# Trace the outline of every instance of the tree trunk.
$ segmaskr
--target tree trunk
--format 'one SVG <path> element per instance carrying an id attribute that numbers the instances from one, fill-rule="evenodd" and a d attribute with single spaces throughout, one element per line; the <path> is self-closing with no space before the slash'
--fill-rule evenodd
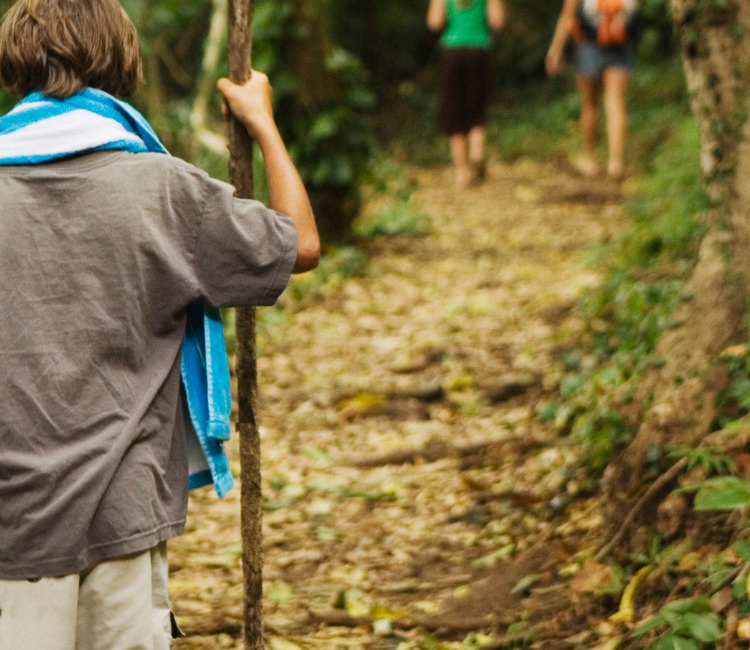
<path id="1" fill-rule="evenodd" d="M 746 0 L 729 0 L 725 3 L 696 0 L 671 0 L 671 8 L 681 47 L 692 109 L 700 125 L 702 142 L 701 167 L 710 195 L 717 204 L 706 216 L 706 234 L 700 248 L 699 258 L 687 286 L 694 298 L 680 305 L 672 318 L 683 326 L 665 332 L 654 355 L 665 360 L 663 366 L 648 373 L 641 382 L 638 398 L 652 405 L 644 417 L 635 440 L 608 472 L 614 498 L 631 499 L 641 487 L 639 478 L 649 450 L 654 445 L 694 446 L 708 433 L 715 414 L 715 396 L 727 386 L 728 375 L 718 360 L 721 351 L 738 337 L 750 280 L 750 144 L 747 121 L 750 98 L 750 3 Z"/>
<path id="2" fill-rule="evenodd" d="M 329 65 L 334 45 L 331 34 L 329 1 L 325 0 L 293 0 L 293 35 L 285 45 L 285 55 L 297 81 L 297 91 L 289 103 L 280 107 L 290 116 L 297 116 L 299 122 L 309 121 L 308 132 L 313 130 L 317 118 L 326 114 L 332 115 L 346 106 L 339 73 Z M 335 139 L 327 144 L 313 145 L 305 133 L 297 163 L 305 181 L 316 218 L 321 239 L 325 242 L 338 242 L 346 239 L 351 233 L 351 224 L 360 209 L 359 190 L 355 181 L 342 183 L 329 179 L 320 179 L 311 169 L 319 168 L 333 157 L 350 154 L 346 138 Z M 290 138 L 300 139 L 300 134 L 290 134 Z"/>
<path id="3" fill-rule="evenodd" d="M 255 309 L 242 307 L 237 313 L 237 363 L 241 474 L 241 524 L 243 543 L 243 568 L 245 592 L 245 647 L 249 650 L 260 650 L 264 649 L 262 617 L 262 514 L 259 434 L 255 416 L 255 401 L 257 382 L 255 324 Z M 234 83 L 245 84 L 251 73 L 253 0 L 229 0 L 229 77 Z M 253 173 L 252 141 L 246 128 L 234 117 L 230 124 L 230 176 L 239 198 L 253 198 Z"/>

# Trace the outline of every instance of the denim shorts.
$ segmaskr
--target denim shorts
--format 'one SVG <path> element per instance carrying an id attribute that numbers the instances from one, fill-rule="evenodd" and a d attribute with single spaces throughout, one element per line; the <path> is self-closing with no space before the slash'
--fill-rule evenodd
<path id="1" fill-rule="evenodd" d="M 633 45 L 627 45 L 612 47 L 601 47 L 595 42 L 588 40 L 578 44 L 577 53 L 577 71 L 587 77 L 598 78 L 602 76 L 605 70 L 610 68 L 621 69 L 629 72 L 633 70 L 635 63 L 635 53 Z"/>

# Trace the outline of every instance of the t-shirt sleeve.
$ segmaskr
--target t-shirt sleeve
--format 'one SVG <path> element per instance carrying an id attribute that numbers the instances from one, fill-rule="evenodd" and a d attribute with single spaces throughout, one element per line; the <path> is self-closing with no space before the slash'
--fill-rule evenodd
<path id="1" fill-rule="evenodd" d="M 194 254 L 194 266 L 202 300 L 215 307 L 246 306 L 256 305 L 263 306 L 273 305 L 287 285 L 297 258 L 297 230 L 291 218 L 268 208 L 258 201 L 238 199 L 231 185 L 205 177 L 204 207 Z"/>

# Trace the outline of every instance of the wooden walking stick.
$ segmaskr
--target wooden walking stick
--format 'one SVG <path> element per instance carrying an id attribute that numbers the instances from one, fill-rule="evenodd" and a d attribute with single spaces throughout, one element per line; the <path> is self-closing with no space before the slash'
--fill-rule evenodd
<path id="1" fill-rule="evenodd" d="M 245 600 L 244 629 L 246 650 L 260 650 L 264 649 L 262 615 L 262 514 L 260 460 L 260 440 L 255 415 L 255 400 L 257 384 L 255 322 L 255 308 L 237 309 L 237 365 L 241 474 L 241 525 L 243 544 L 243 567 Z M 253 0 L 229 0 L 228 8 L 229 28 L 229 75 L 231 82 L 244 85 L 251 73 Z M 230 177 L 239 198 L 253 198 L 253 173 L 252 140 L 243 124 L 233 117 L 230 123 Z"/>

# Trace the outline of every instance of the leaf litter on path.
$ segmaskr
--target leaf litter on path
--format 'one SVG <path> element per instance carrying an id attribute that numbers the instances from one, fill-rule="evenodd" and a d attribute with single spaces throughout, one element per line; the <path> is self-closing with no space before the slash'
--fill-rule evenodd
<path id="1" fill-rule="evenodd" d="M 572 333 L 583 327 L 571 307 L 583 289 L 599 282 L 603 269 L 583 264 L 585 248 L 609 239 L 626 225 L 625 212 L 618 205 L 544 201 L 551 189 L 574 196 L 576 183 L 553 167 L 527 160 L 512 165 L 492 164 L 487 184 L 461 193 L 454 190 L 450 170 L 415 170 L 420 188 L 412 198 L 415 208 L 431 216 L 429 235 L 408 241 L 378 238 L 364 244 L 371 257 L 364 277 L 351 277 L 301 302 L 286 294 L 279 302 L 284 314 L 264 330 L 263 353 L 258 363 L 263 456 L 265 621 L 271 649 L 320 648 L 462 648 L 460 640 L 429 641 L 429 632 L 400 630 L 385 613 L 459 621 L 486 616 L 513 622 L 531 602 L 554 599 L 548 585 L 558 570 L 574 561 L 563 546 L 546 547 L 541 542 L 595 528 L 596 503 L 575 502 L 579 450 L 534 416 L 536 406 L 562 376 L 558 353 L 561 330 Z M 243 593 L 240 561 L 239 492 L 236 487 L 223 502 L 204 489 L 191 496 L 186 535 L 170 544 L 173 601 L 178 620 L 190 636 L 175 643 L 178 650 L 240 648 Z M 512 445 L 491 445 L 481 454 L 412 455 L 412 462 L 365 467 L 346 464 L 353 458 L 380 457 L 410 449 L 465 448 L 513 437 L 546 443 L 521 451 Z M 333 611 L 345 593 L 352 593 L 352 611 L 371 615 L 376 624 L 342 628 L 310 623 L 310 611 Z M 227 446 L 235 468 L 238 456 L 236 439 Z"/>

